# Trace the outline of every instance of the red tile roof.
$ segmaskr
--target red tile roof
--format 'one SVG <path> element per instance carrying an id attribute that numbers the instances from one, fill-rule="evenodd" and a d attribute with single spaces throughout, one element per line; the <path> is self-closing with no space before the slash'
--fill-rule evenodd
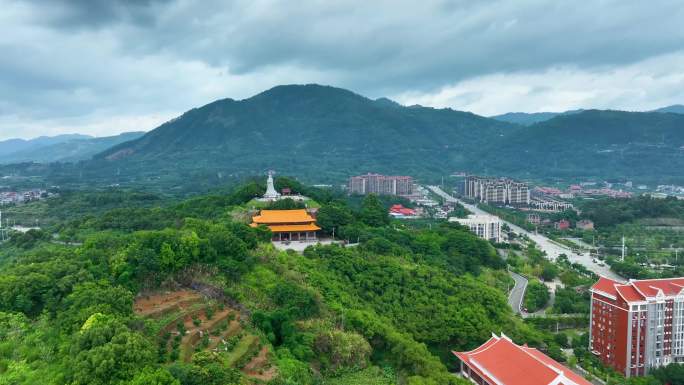
<path id="1" fill-rule="evenodd" d="M 547 385 L 551 384 L 574 385 L 590 385 L 590 383 L 559 363 L 535 349 L 517 345 L 504 335 L 500 337 L 494 335 L 492 338 L 476 349 L 468 352 L 452 352 L 466 365 L 491 384 L 512 385 Z"/>
<path id="2" fill-rule="evenodd" d="M 629 285 L 617 285 L 615 286 L 618 293 L 626 302 L 641 301 L 645 299 L 633 286 L 628 284 Z"/>
<path id="3" fill-rule="evenodd" d="M 591 289 L 600 291 L 613 296 L 617 296 L 617 291 L 614 285 L 621 284 L 621 283 L 602 276 L 601 276 L 597 282 L 593 285 Z"/>
<path id="4" fill-rule="evenodd" d="M 390 207 L 390 213 L 395 213 L 410 216 L 416 215 L 416 211 L 413 209 L 407 208 L 400 204 L 396 204 Z"/>
<path id="5" fill-rule="evenodd" d="M 670 279 L 657 279 L 634 281 L 631 282 L 640 292 L 649 297 L 655 297 L 661 290 L 665 296 L 678 294 L 684 287 L 684 278 L 672 278 Z"/>
<path id="6" fill-rule="evenodd" d="M 628 302 L 643 301 L 655 297 L 660 293 L 665 296 L 673 296 L 679 294 L 684 288 L 684 277 L 680 278 L 640 280 L 631 280 L 624 284 L 601 276 L 600 278 L 592 287 L 592 291 L 598 291 L 615 296 L 620 296 Z"/>

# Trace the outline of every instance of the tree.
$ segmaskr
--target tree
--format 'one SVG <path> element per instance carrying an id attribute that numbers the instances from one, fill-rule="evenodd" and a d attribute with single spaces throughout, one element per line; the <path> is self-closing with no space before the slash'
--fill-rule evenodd
<path id="1" fill-rule="evenodd" d="M 333 203 L 322 206 L 318 211 L 316 220 L 318 224 L 326 234 L 331 234 L 334 228 L 339 233 L 340 228 L 353 222 L 353 217 L 351 212 L 346 207 Z"/>
<path id="2" fill-rule="evenodd" d="M 550 263 L 544 263 L 544 265 L 541 274 L 541 278 L 545 281 L 551 281 L 557 277 L 558 275 L 558 269 L 554 264 Z"/>
<path id="3" fill-rule="evenodd" d="M 152 368 L 145 368 L 142 372 L 138 373 L 132 380 L 127 383 L 127 385 L 181 385 L 180 381 L 173 377 L 169 371 L 163 368 L 154 369 Z"/>
<path id="4" fill-rule="evenodd" d="M 369 194 L 362 201 L 360 217 L 365 224 L 375 227 L 380 227 L 389 224 L 389 217 L 387 209 L 382 204 L 376 194 Z"/>
<path id="5" fill-rule="evenodd" d="M 113 317 L 100 314 L 97 314 L 88 319 L 77 336 L 72 349 L 72 357 L 73 385 L 103 385 L 131 380 L 145 367 L 153 364 L 155 356 L 151 343 L 141 335 L 130 331 L 121 323 Z"/>
<path id="6" fill-rule="evenodd" d="M 652 371 L 650 374 L 659 380 L 664 384 L 677 385 L 684 385 L 684 367 L 680 364 L 671 364 L 664 367 L 659 368 Z"/>

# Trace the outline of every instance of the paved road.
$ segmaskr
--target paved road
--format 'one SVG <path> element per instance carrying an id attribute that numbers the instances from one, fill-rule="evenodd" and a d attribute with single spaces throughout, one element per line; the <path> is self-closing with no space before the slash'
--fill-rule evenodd
<path id="1" fill-rule="evenodd" d="M 540 249 L 546 252 L 547 258 L 554 259 L 561 254 L 567 255 L 569 260 L 574 263 L 578 263 L 584 266 L 589 270 L 599 275 L 618 280 L 625 280 L 612 271 L 607 265 L 601 266 L 597 263 L 594 263 L 588 253 L 579 254 L 574 252 L 570 249 L 563 245 L 555 242 L 543 235 L 531 232 L 509 222 L 502 220 L 512 231 L 518 234 L 524 234 L 535 242 Z M 477 215 L 492 215 L 475 206 L 467 203 L 456 198 L 447 193 L 437 186 L 426 186 L 432 191 L 443 198 L 448 202 L 460 203 L 468 210 Z"/>
<path id="2" fill-rule="evenodd" d="M 522 276 L 514 272 L 509 271 L 510 276 L 514 279 L 515 283 L 514 288 L 509 292 L 508 302 L 510 306 L 516 314 L 520 314 L 521 312 L 524 295 L 528 280 Z"/>

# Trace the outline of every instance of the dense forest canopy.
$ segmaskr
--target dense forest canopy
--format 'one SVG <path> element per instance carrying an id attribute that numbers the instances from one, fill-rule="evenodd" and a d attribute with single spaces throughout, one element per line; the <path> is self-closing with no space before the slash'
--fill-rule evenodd
<path id="1" fill-rule="evenodd" d="M 238 310 L 242 331 L 233 343 L 237 352 L 249 337 L 270 353 L 265 359 L 277 369 L 277 376 L 269 380 L 275 384 L 347 383 L 353 378 L 367 383 L 398 384 L 430 384 L 461 383 L 447 371 L 456 364 L 449 351 L 474 348 L 495 332 L 503 331 L 517 339 L 545 349 L 551 338 L 516 319 L 507 305 L 504 292 L 491 285 L 492 279 L 506 282 L 505 265 L 492 246 L 456 224 L 426 229 L 397 228 L 388 222 L 386 207 L 374 196 L 367 197 L 357 209 L 348 207 L 343 197 L 303 186 L 285 177 L 279 183 L 318 198 L 324 227 L 335 226 L 339 235 L 357 238 L 362 244 L 351 249 L 336 245 L 310 247 L 302 254 L 279 252 L 270 247 L 268 230 L 248 227 L 244 221 L 250 199 L 264 191 L 261 183 L 247 183 L 229 193 L 135 207 L 125 207 L 140 196 L 123 192 L 123 197 L 87 195 L 82 198 L 107 205 L 103 212 L 93 205 L 93 213 L 63 220 L 55 219 L 53 225 L 16 236 L 0 250 L 0 334 L 0 376 L 4 383 L 137 384 L 245 384 L 261 374 L 248 371 L 254 356 L 247 354 L 241 362 L 201 348 L 210 345 L 210 340 L 198 339 L 195 353 L 183 350 L 185 325 L 163 329 L 162 320 L 143 316 L 134 307 L 152 293 L 180 288 L 211 288 L 213 305 L 188 325 L 212 322 L 209 317 L 223 312 L 223 305 Z M 121 201 L 123 207 L 110 207 L 111 200 Z"/>

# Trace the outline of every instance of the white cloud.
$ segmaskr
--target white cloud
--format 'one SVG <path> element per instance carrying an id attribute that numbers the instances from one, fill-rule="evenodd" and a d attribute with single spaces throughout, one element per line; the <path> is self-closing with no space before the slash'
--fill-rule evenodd
<path id="1" fill-rule="evenodd" d="M 426 0 L 419 4 L 411 1 L 321 1 L 239 0 L 227 3 L 219 0 L 152 0 L 145 2 L 117 2 L 110 0 L 36 2 L 12 0 L 0 1 L 0 138 L 62 132 L 115 133 L 125 129 L 151 129 L 150 124 L 220 98 L 244 98 L 279 84 L 313 82 L 344 87 L 371 97 L 394 96 L 402 101 L 473 110 L 484 114 L 513 110 L 531 111 L 580 107 L 647 108 L 684 101 L 681 92 L 681 53 L 684 49 L 684 8 L 678 0 L 665 0 L 657 4 L 604 0 L 590 2 L 525 0 L 510 2 L 500 0 L 466 1 Z"/>
<path id="2" fill-rule="evenodd" d="M 531 112 L 554 111 L 563 111 L 582 108 L 617 109 L 641 111 L 684 102 L 684 51 L 660 56 L 629 65 L 584 69 L 573 66 L 554 67 L 538 72 L 515 72 L 490 74 L 476 77 L 443 87 L 435 92 L 406 92 L 395 95 L 394 99 L 406 105 L 417 104 L 441 108 L 448 107 L 460 110 L 464 110 L 487 116 L 514 111 Z"/>

